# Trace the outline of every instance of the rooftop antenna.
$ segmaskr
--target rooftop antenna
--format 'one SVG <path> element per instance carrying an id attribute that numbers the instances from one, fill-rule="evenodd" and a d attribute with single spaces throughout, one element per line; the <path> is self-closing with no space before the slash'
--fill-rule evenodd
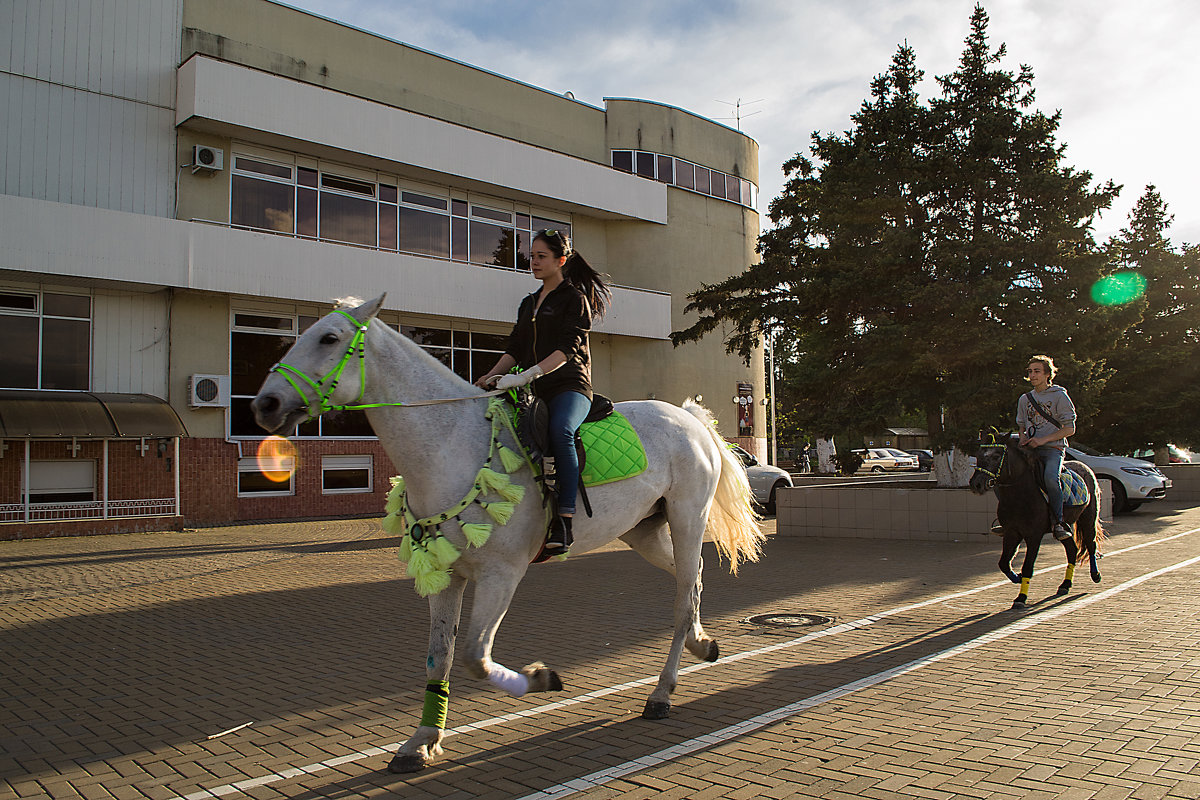
<path id="1" fill-rule="evenodd" d="M 733 107 L 735 112 L 734 116 L 730 117 L 718 117 L 717 120 L 728 119 L 732 119 L 736 121 L 737 130 L 740 132 L 740 123 L 742 118 L 755 115 L 762 112 L 758 110 L 743 114 L 742 107 L 756 103 L 763 102 L 763 99 L 748 101 L 744 102 L 739 98 L 734 102 L 718 100 L 716 101 Z"/>

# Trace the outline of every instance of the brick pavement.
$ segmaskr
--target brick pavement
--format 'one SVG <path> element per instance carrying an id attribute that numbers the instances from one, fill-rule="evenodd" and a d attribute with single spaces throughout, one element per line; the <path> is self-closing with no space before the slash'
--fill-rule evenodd
<path id="1" fill-rule="evenodd" d="M 540 657 L 562 672 L 567 692 L 510 699 L 455 669 L 450 724 L 485 726 L 448 738 L 445 761 L 416 777 L 384 773 L 387 755 L 355 755 L 406 739 L 420 714 L 427 612 L 394 558 L 395 543 L 368 520 L 254 526 L 169 533 L 0 543 L 0 639 L 4 668 L 0 716 L 0 774 L 15 798 L 172 798 L 260 777 L 265 782 L 229 797 L 288 798 L 398 796 L 521 798 L 591 774 L 613 778 L 574 797 L 643 797 L 1200 797 L 1200 653 L 1198 567 L 1180 568 L 1093 603 L 1099 591 L 1200 555 L 1200 532 L 1166 539 L 1200 527 L 1200 509 L 1159 504 L 1116 519 L 1100 588 L 1083 579 L 1070 599 L 1042 603 L 1027 616 L 1006 611 L 1016 587 L 1005 585 L 918 607 L 913 605 L 995 583 L 998 542 L 992 538 L 952 544 L 800 539 L 772 539 L 765 560 L 732 579 L 708 552 L 703 617 L 726 657 L 788 643 L 804 633 L 745 624 L 751 614 L 784 611 L 824 612 L 842 624 L 907 607 L 845 631 L 683 675 L 671 719 L 653 723 L 638 716 L 650 686 L 626 688 L 593 700 L 533 713 L 546 704 L 657 675 L 670 635 L 671 581 L 619 547 L 530 570 L 497 639 L 496 657 L 512 667 Z M 827 692 L 830 700 L 725 739 L 724 728 Z M 1061 580 L 1061 550 L 1045 546 L 1031 597 L 1045 598 Z M 973 648 L 884 680 L 886 672 L 966 645 Z M 543 625 L 547 607 L 569 611 L 569 626 Z M 1043 612 L 1047 620 L 1009 635 L 1015 620 L 1035 620 Z M 499 725 L 493 719 L 520 710 L 532 715 Z M 279 772 L 314 765 L 312 772 L 279 779 Z M 612 776 L 636 758 L 649 766 Z M 879 681 L 854 691 L 841 689 L 854 680 Z M 673 747 L 690 751 L 675 758 L 654 755 Z M 706 746 L 688 744 L 705 735 L 717 737 Z"/>

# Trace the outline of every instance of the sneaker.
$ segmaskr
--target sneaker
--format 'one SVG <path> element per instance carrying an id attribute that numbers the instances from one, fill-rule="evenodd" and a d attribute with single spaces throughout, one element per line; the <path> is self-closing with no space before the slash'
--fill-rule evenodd
<path id="1" fill-rule="evenodd" d="M 555 516 L 551 522 L 548 536 L 544 546 L 545 551 L 552 555 L 558 555 L 565 554 L 573 542 L 572 527 L 572 517 Z"/>
<path id="2" fill-rule="evenodd" d="M 1060 521 L 1056 523 L 1052 530 L 1053 537 L 1060 541 L 1065 541 L 1073 538 L 1074 534 L 1067 525 Z"/>
<path id="3" fill-rule="evenodd" d="M 998 522 L 993 523 L 990 529 L 991 534 L 999 536 L 1004 536 L 1005 531 L 1004 527 Z"/>

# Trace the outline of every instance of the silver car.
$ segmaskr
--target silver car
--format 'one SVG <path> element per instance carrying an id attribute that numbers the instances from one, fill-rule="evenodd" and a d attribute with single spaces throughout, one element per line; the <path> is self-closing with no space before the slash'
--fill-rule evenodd
<path id="1" fill-rule="evenodd" d="M 781 468 L 759 463 L 756 457 L 737 445 L 730 445 L 731 449 L 740 459 L 746 470 L 755 503 L 765 509 L 766 513 L 773 515 L 776 511 L 776 493 L 779 488 L 792 486 L 793 482 L 789 473 Z"/>
<path id="2" fill-rule="evenodd" d="M 1152 464 L 1146 461 L 1123 456 L 1106 455 L 1080 444 L 1072 444 L 1067 449 L 1067 458 L 1081 461 L 1091 468 L 1101 480 L 1106 478 L 1111 482 L 1113 497 L 1113 513 L 1135 511 L 1143 502 L 1165 498 L 1167 488 L 1171 488 L 1171 480 L 1167 478 Z"/>

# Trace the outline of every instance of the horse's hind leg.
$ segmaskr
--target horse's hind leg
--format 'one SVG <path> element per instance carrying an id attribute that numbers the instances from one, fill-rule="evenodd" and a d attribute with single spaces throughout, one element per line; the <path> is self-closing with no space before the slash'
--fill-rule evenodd
<path id="1" fill-rule="evenodd" d="M 448 683 L 466 581 L 460 577 L 452 575 L 450 587 L 429 597 L 431 625 L 427 662 L 427 685 L 424 709 L 420 725 L 414 735 L 399 748 L 387 767 L 391 773 L 409 773 L 424 769 L 442 753 L 441 742 L 444 734 L 445 718 L 449 694 Z"/>
<path id="2" fill-rule="evenodd" d="M 1064 579 L 1058 588 L 1056 595 L 1061 596 L 1068 595 L 1072 586 L 1075 569 L 1079 554 L 1079 548 L 1074 538 L 1063 541 L 1067 559 L 1067 565 Z"/>
<path id="3" fill-rule="evenodd" d="M 705 635 L 699 619 L 700 598 L 702 587 L 700 577 L 702 563 L 701 552 L 707 519 L 706 511 L 696 514 L 694 508 L 706 509 L 704 503 L 688 504 L 668 501 L 668 514 L 675 565 L 676 595 L 674 607 L 675 627 L 671 647 L 657 686 L 646 702 L 642 717 L 649 719 L 663 719 L 670 715 L 670 696 L 677 684 L 680 659 L 685 645 L 700 658 L 711 661 L 716 660 L 718 653 L 716 643 Z"/>
<path id="4" fill-rule="evenodd" d="M 656 515 L 643 521 L 621 537 L 623 541 L 648 562 L 677 578 L 675 555 L 669 529 L 663 515 Z M 689 627 L 684 643 L 687 649 L 698 659 L 713 662 L 719 657 L 719 649 L 716 641 L 707 637 L 704 632 L 697 616 L 696 625 Z M 698 582 L 702 567 L 697 574 Z"/>

